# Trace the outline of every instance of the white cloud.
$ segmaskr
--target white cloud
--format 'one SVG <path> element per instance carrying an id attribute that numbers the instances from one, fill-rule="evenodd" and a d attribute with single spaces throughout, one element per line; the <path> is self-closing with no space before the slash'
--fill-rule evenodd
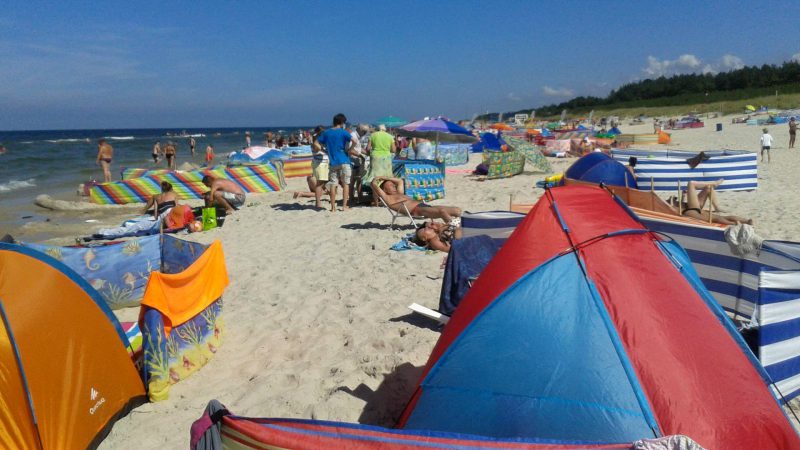
<path id="1" fill-rule="evenodd" d="M 729 71 L 743 68 L 745 64 L 741 58 L 732 54 L 725 54 L 716 62 L 704 62 L 696 56 L 691 54 L 684 54 L 673 60 L 665 59 L 659 59 L 653 56 L 648 56 L 647 61 L 647 66 L 641 70 L 647 78 L 655 78 L 663 76 L 670 76 L 680 74 L 700 73 L 707 74 L 714 74 L 724 71 Z"/>
<path id="2" fill-rule="evenodd" d="M 800 63 L 800 52 L 793 54 L 792 57 L 789 59 L 794 62 Z"/>
<path id="3" fill-rule="evenodd" d="M 546 85 L 542 87 L 543 93 L 545 96 L 554 97 L 570 97 L 575 95 L 574 90 L 562 87 L 563 88 L 553 88 Z"/>
<path id="4" fill-rule="evenodd" d="M 522 98 L 518 95 L 512 92 L 511 92 L 507 94 L 507 98 L 512 101 L 518 102 L 522 100 Z"/>
<path id="5" fill-rule="evenodd" d="M 721 59 L 720 68 L 726 71 L 733 70 L 741 69 L 745 66 L 744 61 L 740 58 L 734 55 L 730 54 L 725 54 Z"/>
<path id="6" fill-rule="evenodd" d="M 652 77 L 656 77 L 673 75 L 679 73 L 687 73 L 696 72 L 701 65 L 701 61 L 696 56 L 689 54 L 684 54 L 674 60 L 660 60 L 653 56 L 648 56 L 647 61 L 647 67 L 642 69 L 645 74 Z"/>

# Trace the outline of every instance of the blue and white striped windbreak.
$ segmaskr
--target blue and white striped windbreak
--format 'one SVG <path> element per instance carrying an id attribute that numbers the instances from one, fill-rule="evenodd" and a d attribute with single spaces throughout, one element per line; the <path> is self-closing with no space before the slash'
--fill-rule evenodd
<path id="1" fill-rule="evenodd" d="M 760 325 L 759 340 L 760 361 L 764 367 L 782 396 L 788 400 L 800 394 L 800 335 L 798 331 L 800 327 L 800 271 L 762 271 L 759 280 L 760 302 L 758 306 L 758 320 Z"/>
<path id="2" fill-rule="evenodd" d="M 753 190 L 758 187 L 757 176 L 757 154 L 752 152 L 737 150 L 711 150 L 703 152 L 711 158 L 692 168 L 687 164 L 687 159 L 697 156 L 699 152 L 668 150 L 655 150 L 614 149 L 610 152 L 614 159 L 626 164 L 631 156 L 638 158 L 635 170 L 637 181 L 641 189 L 649 189 L 651 180 L 656 191 L 676 191 L 680 180 L 681 189 L 685 189 L 688 181 L 715 181 L 721 179 L 725 180 L 716 190 Z"/>

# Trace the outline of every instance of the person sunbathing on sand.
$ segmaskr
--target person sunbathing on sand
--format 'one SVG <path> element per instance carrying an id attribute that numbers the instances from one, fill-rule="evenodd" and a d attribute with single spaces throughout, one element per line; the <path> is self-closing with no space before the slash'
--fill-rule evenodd
<path id="1" fill-rule="evenodd" d="M 294 199 L 301 198 L 317 198 L 316 187 L 320 184 L 322 185 L 322 193 L 329 193 L 326 184 L 325 186 L 326 181 L 322 181 L 322 183 L 319 183 L 318 182 L 314 175 L 306 176 L 306 180 L 308 185 L 309 191 L 294 191 L 293 196 Z M 318 203 L 317 208 L 321 207 Z"/>
<path id="2" fill-rule="evenodd" d="M 177 205 L 177 194 L 174 192 L 172 184 L 166 181 L 161 181 L 161 193 L 153 196 L 149 199 L 145 206 L 143 213 L 147 214 L 152 207 L 153 216 L 159 219 L 162 214 L 167 212 L 175 206 Z"/>
<path id="3" fill-rule="evenodd" d="M 419 216 L 434 219 L 442 219 L 449 224 L 455 217 L 461 217 L 461 209 L 457 207 L 447 206 L 434 206 L 415 200 L 404 194 L 404 183 L 402 179 L 398 178 L 384 177 L 380 176 L 373 179 L 371 184 L 374 195 L 379 196 L 387 204 L 390 209 L 400 212 L 403 205 L 405 206 L 412 216 Z"/>
<path id="4" fill-rule="evenodd" d="M 461 228 L 455 226 L 431 221 L 427 221 L 424 225 L 415 231 L 415 242 L 417 245 L 424 246 L 432 250 L 442 251 L 446 253 L 450 250 L 453 240 L 461 238 L 462 234 Z"/>
<path id="5" fill-rule="evenodd" d="M 689 217 L 708 222 L 710 217 L 712 222 L 727 225 L 735 225 L 740 223 L 753 224 L 752 219 L 748 219 L 733 215 L 727 216 L 716 214 L 712 214 L 708 211 L 703 209 L 706 203 L 710 201 L 712 206 L 715 210 L 719 210 L 716 200 L 715 190 L 712 190 L 722 184 L 724 180 L 721 179 L 714 182 L 709 183 L 693 181 L 688 182 L 686 191 L 687 201 L 683 205 L 683 216 Z M 673 206 L 678 206 L 677 198 L 671 196 L 669 203 Z"/>

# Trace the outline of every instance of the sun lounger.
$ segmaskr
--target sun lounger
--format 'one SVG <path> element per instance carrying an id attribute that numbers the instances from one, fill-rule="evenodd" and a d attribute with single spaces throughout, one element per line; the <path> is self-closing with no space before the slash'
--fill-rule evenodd
<path id="1" fill-rule="evenodd" d="M 392 229 L 394 229 L 394 224 L 398 218 L 407 217 L 415 229 L 420 227 L 415 220 L 424 220 L 424 217 L 420 216 L 413 216 L 406 206 L 406 201 L 396 203 L 391 205 L 400 205 L 399 211 L 394 210 L 389 206 L 384 199 L 379 197 L 381 204 L 389 211 L 392 216 L 392 221 L 390 227 Z"/>

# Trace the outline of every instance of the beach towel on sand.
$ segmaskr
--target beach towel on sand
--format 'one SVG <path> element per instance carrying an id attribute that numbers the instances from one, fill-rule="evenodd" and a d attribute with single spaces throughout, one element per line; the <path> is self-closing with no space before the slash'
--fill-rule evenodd
<path id="1" fill-rule="evenodd" d="M 415 237 L 415 233 L 410 233 L 404 237 L 397 243 L 393 245 L 390 249 L 396 251 L 418 250 L 419 251 L 428 251 L 427 247 L 417 245 L 413 241 Z"/>

